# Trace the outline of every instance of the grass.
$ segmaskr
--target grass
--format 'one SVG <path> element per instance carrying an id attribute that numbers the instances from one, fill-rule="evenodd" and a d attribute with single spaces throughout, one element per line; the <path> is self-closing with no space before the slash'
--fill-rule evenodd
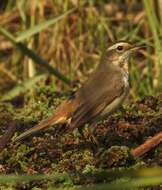
<path id="1" fill-rule="evenodd" d="M 153 36 L 155 51 L 155 55 L 156 53 L 157 58 L 155 62 L 155 72 L 154 79 L 156 83 L 156 87 L 161 89 L 162 77 L 161 78 L 162 66 L 162 46 L 160 36 L 161 35 L 160 31 L 161 23 L 162 25 L 161 20 L 158 20 L 157 16 L 154 11 L 153 6 L 153 2 L 144 0 L 144 5 L 148 19 L 148 20 Z"/>
<path id="2" fill-rule="evenodd" d="M 68 77 L 72 81 L 79 80 L 83 81 L 89 73 L 98 63 L 99 58 L 105 48 L 112 43 L 119 40 L 127 40 L 136 43 L 145 43 L 148 47 L 147 52 L 143 51 L 144 57 L 140 65 L 137 66 L 138 57 L 131 70 L 132 82 L 132 94 L 134 98 L 144 97 L 147 94 L 154 95 L 160 92 L 162 78 L 160 74 L 161 66 L 161 53 L 160 32 L 159 34 L 161 24 L 154 13 L 154 7 L 147 0 L 140 4 L 139 18 L 134 18 L 136 16 L 135 12 L 131 11 L 135 5 L 133 3 L 125 4 L 128 8 L 127 13 L 123 12 L 121 7 L 114 3 L 107 4 L 102 0 L 99 4 L 95 1 L 88 2 L 84 1 L 80 4 L 76 4 L 69 0 L 66 0 L 62 5 L 57 1 L 51 2 L 50 7 L 45 3 L 43 4 L 35 3 L 31 9 L 29 2 L 28 12 L 25 1 L 15 2 L 12 6 L 13 9 L 19 8 L 16 13 L 15 13 L 20 20 L 20 26 L 16 26 L 17 28 L 13 37 L 11 40 L 17 43 L 23 40 L 25 42 L 24 46 L 26 47 L 30 47 L 30 42 L 32 38 L 32 46 L 37 53 L 32 58 L 38 63 L 42 63 L 48 71 L 50 71 L 60 79 L 67 83 L 69 83 Z M 29 68 L 25 66 L 20 65 L 14 68 L 11 72 L 18 80 L 24 78 L 28 72 Z M 10 26 L 10 30 L 12 30 L 13 23 L 12 19 L 7 19 L 9 12 L 8 4 L 3 15 L 6 21 L 3 25 Z M 13 51 L 11 56 L 7 57 L 8 67 L 12 68 L 15 64 L 13 60 L 17 59 L 17 51 Z M 22 47 L 18 47 L 24 56 L 28 52 Z M 51 15 L 53 15 L 53 11 L 59 16 L 51 20 Z M 17 69 L 21 67 L 24 71 L 20 76 Z M 146 10 L 146 15 L 140 17 L 141 11 Z M 43 10 L 40 21 L 37 15 Z M 114 7 L 118 10 L 115 15 L 112 11 Z M 30 59 L 23 59 L 22 62 L 30 62 Z M 29 14 L 32 14 L 32 16 L 35 21 L 30 20 Z M 36 65 L 36 73 L 40 71 Z M 49 9 L 48 17 L 45 12 Z M 138 84 L 136 87 L 137 81 L 143 81 Z M 58 82 L 54 78 L 52 82 Z M 27 55 L 31 58 L 31 53 Z M 53 69 L 51 65 L 58 69 Z M 52 27 L 48 27 L 53 24 L 55 25 Z M 2 61 L 4 58 L 2 55 L 1 57 Z M 151 34 L 145 31 L 150 31 Z M 47 63 L 42 59 L 47 60 Z M 131 21 L 134 17 L 133 23 Z M 155 55 L 154 52 L 154 46 L 155 48 Z M 154 54 L 157 58 L 153 57 Z M 49 41 L 49 36 L 51 40 Z"/>
<path id="3" fill-rule="evenodd" d="M 0 183 L 3 184 L 12 184 L 20 182 L 27 182 L 45 180 L 61 181 L 64 182 L 65 186 L 61 188 L 57 188 L 59 189 L 63 189 L 72 190 L 72 189 L 77 190 L 84 190 L 82 189 L 89 190 L 93 190 L 91 189 L 99 190 L 97 189 L 106 190 L 106 189 L 113 190 L 119 190 L 134 189 L 143 187 L 150 186 L 150 187 L 158 184 L 161 184 L 162 178 L 161 172 L 161 168 L 144 168 L 146 169 L 130 170 L 126 170 L 118 171 L 120 170 L 104 172 L 104 177 L 106 180 L 106 176 L 114 176 L 114 174 L 118 176 L 118 180 L 114 180 L 114 181 L 110 183 L 106 183 L 90 186 L 89 187 L 83 186 L 84 187 L 76 186 L 72 187 L 72 182 L 69 175 L 64 173 L 57 173 L 53 175 L 40 175 L 42 174 L 36 175 L 10 175 L 6 176 L 4 175 L 0 175 Z M 98 175 L 100 175 L 101 172 L 100 171 Z M 91 178 L 93 175 L 95 174 L 91 174 Z M 54 189 L 56 188 L 51 188 Z"/>
<path id="4" fill-rule="evenodd" d="M 146 50 L 141 51 L 141 54 L 135 55 L 131 62 L 130 68 L 132 88 L 130 94 L 130 99 L 133 101 L 140 99 L 148 95 L 157 95 L 161 93 L 162 87 L 162 45 L 161 41 L 162 33 L 162 20 L 159 14 L 162 10 L 158 10 L 154 1 L 146 0 L 140 2 L 135 0 L 131 1 L 123 1 L 119 0 L 111 1 L 98 0 L 85 1 L 69 0 L 59 1 L 61 0 L 35 1 L 15 0 L 14 2 L 8 1 L 4 1 L 0 6 L 0 34 L 0 96 L 1 100 L 11 100 L 16 97 L 29 91 L 26 97 L 33 105 L 33 109 L 37 110 L 37 95 L 36 90 L 39 86 L 54 86 L 54 94 L 58 91 L 64 92 L 68 90 L 72 87 L 83 82 L 96 67 L 105 48 L 116 41 L 125 40 L 134 43 L 147 45 Z M 152 180 L 141 176 L 137 179 L 128 180 L 122 177 L 112 184 L 101 184 L 101 186 L 96 186 L 95 189 L 120 189 L 121 186 L 126 189 L 132 188 L 143 187 L 150 185 L 154 186 L 160 184 L 162 180 L 160 176 L 153 175 Z M 0 183 L 4 180 L 29 180 L 34 178 L 34 176 L 0 176 Z M 41 99 L 46 100 L 43 94 Z M 46 108 L 42 108 L 45 112 L 47 113 Z M 44 179 L 44 174 L 39 179 Z M 49 107 L 46 104 L 42 106 Z M 3 182 L 8 184 L 8 181 Z"/>

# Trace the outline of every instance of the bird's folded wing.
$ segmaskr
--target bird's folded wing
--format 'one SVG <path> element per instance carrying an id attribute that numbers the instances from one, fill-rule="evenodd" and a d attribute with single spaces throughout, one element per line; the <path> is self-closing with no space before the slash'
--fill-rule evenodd
<path id="1" fill-rule="evenodd" d="M 122 80 L 122 76 L 121 72 L 113 74 L 105 72 L 97 72 L 99 73 L 95 73 L 94 78 L 92 78 L 85 84 L 83 88 L 81 88 L 77 95 L 78 95 L 77 99 L 80 99 L 80 105 L 74 113 L 73 113 L 71 121 L 71 128 L 79 127 L 85 123 L 90 121 L 98 115 L 107 107 L 107 105 L 111 104 L 116 98 L 121 96 L 124 90 L 124 81 Z M 101 75 L 99 76 L 96 75 Z"/>

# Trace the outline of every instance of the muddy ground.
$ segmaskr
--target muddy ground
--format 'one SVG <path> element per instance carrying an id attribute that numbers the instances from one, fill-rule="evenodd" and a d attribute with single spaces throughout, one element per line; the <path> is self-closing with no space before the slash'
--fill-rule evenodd
<path id="1" fill-rule="evenodd" d="M 72 93 L 62 94 L 53 92 L 46 87 L 45 89 L 37 89 L 34 93 L 32 98 L 21 96 L 11 101 L 0 103 L 0 132 L 1 136 L 0 169 L 0 174 L 9 174 L 13 173 L 20 174 L 41 174 L 65 173 L 71 176 L 70 180 L 57 180 L 53 182 L 49 180 L 12 185 L 17 189 L 30 189 L 33 187 L 38 187 L 45 188 L 50 185 L 58 185 L 62 184 L 81 185 L 102 182 L 106 179 L 88 178 L 81 175 L 87 172 L 96 171 L 101 169 L 124 168 L 146 166 L 162 166 L 162 145 L 159 145 L 141 157 L 132 157 L 131 150 L 141 144 L 146 140 L 162 130 L 162 96 L 160 95 L 156 97 L 149 96 L 140 101 L 123 106 L 122 110 L 115 113 L 105 120 L 93 126 L 85 126 L 80 130 L 76 129 L 72 132 L 68 132 L 68 126 L 57 125 L 32 137 L 30 137 L 21 142 L 14 143 L 12 139 L 19 134 L 53 113 L 55 109 L 61 102 L 69 97 Z M 11 128 L 16 125 L 16 131 L 13 136 L 9 141 L 6 146 L 2 146 L 2 137 L 9 126 Z"/>

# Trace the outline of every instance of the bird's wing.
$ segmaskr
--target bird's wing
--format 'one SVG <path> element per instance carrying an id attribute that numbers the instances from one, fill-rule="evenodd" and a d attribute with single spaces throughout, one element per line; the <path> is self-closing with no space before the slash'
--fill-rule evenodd
<path id="1" fill-rule="evenodd" d="M 91 77 L 84 86 L 80 89 L 76 95 L 77 97 L 80 101 L 80 105 L 73 114 L 72 116 L 71 123 L 71 128 L 79 127 L 80 126 L 92 120 L 104 110 L 107 106 L 108 105 L 113 102 L 116 98 L 121 96 L 124 90 L 124 86 L 125 86 L 123 79 L 122 81 L 123 76 L 121 72 L 118 70 L 115 72 L 117 73 L 100 70 Z"/>

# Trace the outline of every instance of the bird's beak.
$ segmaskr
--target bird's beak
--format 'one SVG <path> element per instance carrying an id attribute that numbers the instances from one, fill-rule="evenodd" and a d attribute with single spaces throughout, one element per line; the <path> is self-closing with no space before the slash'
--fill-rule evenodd
<path id="1" fill-rule="evenodd" d="M 131 48 L 129 49 L 132 51 L 137 51 L 141 49 L 146 48 L 146 46 L 144 45 L 135 45 Z"/>

